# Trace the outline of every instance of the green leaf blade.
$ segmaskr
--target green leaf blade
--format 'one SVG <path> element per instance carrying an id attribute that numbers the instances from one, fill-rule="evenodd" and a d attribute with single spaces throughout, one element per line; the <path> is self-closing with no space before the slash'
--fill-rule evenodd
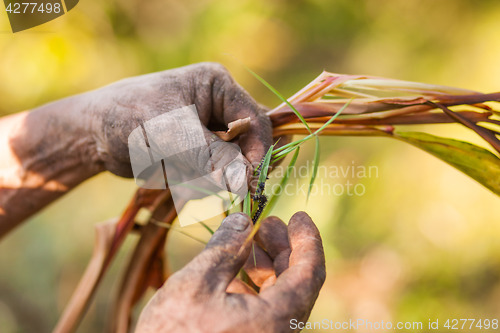
<path id="1" fill-rule="evenodd" d="M 243 202 L 243 210 L 242 208 L 243 213 L 244 213 L 250 217 L 251 217 L 251 204 L 250 191 L 248 191 L 245 198 Z"/>
<path id="2" fill-rule="evenodd" d="M 265 182 L 267 179 L 268 172 L 271 161 L 274 145 L 271 145 L 271 146 L 268 150 L 260 166 L 260 172 L 259 177 L 258 179 L 259 183 Z"/>
<path id="3" fill-rule="evenodd" d="M 289 101 L 282 95 L 270 84 L 264 79 L 256 73 L 249 68 L 245 66 L 246 69 L 258 80 L 272 92 L 283 102 L 289 106 L 290 108 L 308 130 L 311 134 L 312 132 L 307 122 L 303 117 Z"/>
<path id="4" fill-rule="evenodd" d="M 214 234 L 214 230 L 213 230 L 205 223 L 201 221 L 199 223 L 212 235 Z"/>
<path id="5" fill-rule="evenodd" d="M 269 215 L 272 210 L 276 204 L 280 196 L 292 173 L 294 167 L 298 158 L 300 147 L 298 147 L 295 152 L 291 159 L 284 176 L 283 176 L 278 187 L 274 189 L 272 194 L 271 194 L 267 204 L 261 216 L 264 218 Z"/>
<path id="6" fill-rule="evenodd" d="M 313 168 L 311 177 L 308 189 L 307 197 L 307 201 L 309 200 L 310 194 L 316 178 L 318 170 L 320 157 L 320 147 L 319 138 L 317 135 L 315 138 L 315 153 L 313 163 Z"/>
<path id="7" fill-rule="evenodd" d="M 352 101 L 354 99 L 350 98 L 352 99 L 346 103 L 324 124 L 317 130 L 312 134 L 316 135 L 316 136 L 334 121 L 347 107 Z"/>

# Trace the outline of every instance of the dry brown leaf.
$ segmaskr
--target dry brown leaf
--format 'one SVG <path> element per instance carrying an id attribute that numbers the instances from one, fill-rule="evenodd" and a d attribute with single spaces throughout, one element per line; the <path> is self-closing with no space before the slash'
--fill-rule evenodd
<path id="1" fill-rule="evenodd" d="M 115 218 L 96 225 L 95 228 L 96 237 L 94 249 L 91 260 L 87 266 L 86 270 L 58 322 L 53 332 L 56 333 L 67 333 L 75 331 L 89 304 L 102 276 L 106 266 L 105 262 L 112 242 L 118 220 L 118 218 Z"/>
<path id="2" fill-rule="evenodd" d="M 248 131 L 250 127 L 251 117 L 246 117 L 248 118 L 239 119 L 228 124 L 228 130 L 224 132 L 225 131 L 218 131 L 214 132 L 218 137 L 225 141 L 230 141 L 235 138 L 235 137 Z"/>

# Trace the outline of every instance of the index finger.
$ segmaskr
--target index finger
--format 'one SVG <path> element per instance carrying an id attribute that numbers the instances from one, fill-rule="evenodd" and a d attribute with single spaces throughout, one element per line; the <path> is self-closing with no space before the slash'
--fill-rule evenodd
<path id="1" fill-rule="evenodd" d="M 288 226 L 290 244 L 292 251 L 290 255 L 289 268 L 280 275 L 276 281 L 275 285 L 261 292 L 261 296 L 278 311 L 284 311 L 284 315 L 292 318 L 301 319 L 308 316 L 323 284 L 326 276 L 324 252 L 320 235 L 318 230 L 308 215 L 303 212 L 298 212 L 292 217 Z"/>

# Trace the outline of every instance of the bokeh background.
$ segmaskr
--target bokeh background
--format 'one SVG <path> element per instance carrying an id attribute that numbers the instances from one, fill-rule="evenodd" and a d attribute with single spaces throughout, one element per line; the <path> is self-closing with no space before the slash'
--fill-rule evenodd
<path id="1" fill-rule="evenodd" d="M 500 2 L 493 0 L 385 0 L 296 0 L 237 1 L 197 0 L 130 0 L 108 1 L 82 0 L 78 6 L 66 15 L 29 31 L 11 34 L 6 14 L 0 12 L 0 116 L 28 109 L 59 98 L 97 88 L 122 78 L 176 67 L 202 61 L 218 61 L 227 66 L 238 81 L 260 102 L 272 107 L 278 104 L 277 98 L 251 76 L 238 61 L 252 68 L 288 97 L 326 69 L 338 73 L 366 74 L 455 86 L 486 92 L 500 91 Z M 327 256 L 327 280 L 309 320 L 423 321 L 453 318 L 500 318 L 500 203 L 497 196 L 441 161 L 411 146 L 388 139 L 348 138 L 322 138 L 321 165 L 339 167 L 377 167 L 377 174 L 366 178 L 320 175 L 318 182 L 328 184 L 363 184 L 364 195 L 339 195 L 331 192 L 315 193 L 308 202 L 301 192 L 282 197 L 274 212 L 286 221 L 298 209 L 306 210 L 320 228 Z M 32 218 L 0 242 L 0 332 L 50 332 L 78 281 L 92 252 L 94 236 L 94 224 L 119 215 L 136 189 L 134 182 L 104 173 L 88 181 Z M 80 332 L 103 332 L 123 267 L 135 239 L 131 237 L 107 276 L 81 326 Z M 168 249 L 173 269 L 178 268 L 204 246 L 181 233 L 171 232 Z M 456 136 L 476 142 L 474 135 L 453 125 L 424 128 L 429 132 L 444 136 Z M 310 146 L 301 153 L 300 165 L 305 166 L 312 157 L 314 147 Z M 209 239 L 196 225 L 182 230 Z M 309 182 L 306 174 L 291 181 L 298 186 Z"/>

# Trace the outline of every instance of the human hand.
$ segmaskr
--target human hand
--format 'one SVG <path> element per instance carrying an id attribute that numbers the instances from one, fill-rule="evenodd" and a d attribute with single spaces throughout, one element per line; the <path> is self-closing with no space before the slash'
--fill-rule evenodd
<path id="1" fill-rule="evenodd" d="M 275 217 L 270 217 L 264 220 L 257 235 L 258 246 L 254 247 L 257 266 L 255 266 L 250 243 L 245 246 L 240 256 L 236 256 L 253 228 L 251 222 L 247 215 L 239 213 L 230 215 L 215 233 L 205 249 L 181 270 L 171 276 L 144 309 L 139 319 L 136 332 L 228 332 L 236 333 L 249 332 L 291 332 L 290 319 L 305 321 L 308 317 L 325 279 L 325 261 L 321 239 L 318 230 L 308 215 L 303 212 L 298 212 L 291 219 L 287 227 L 281 220 Z M 255 284 L 261 288 L 258 294 L 247 285 L 235 277 L 242 266 Z"/>
<path id="2" fill-rule="evenodd" d="M 247 181 L 251 178 L 251 165 L 257 165 L 271 144 L 272 132 L 270 121 L 258 104 L 234 81 L 227 70 L 221 65 L 214 63 L 202 63 L 126 79 L 89 93 L 89 110 L 98 161 L 108 170 L 120 176 L 133 177 L 128 146 L 128 138 L 132 131 L 154 117 L 185 106 L 195 105 L 202 125 L 209 153 L 204 150 L 192 151 L 182 158 L 183 165 L 174 169 L 194 168 L 200 174 L 207 174 L 215 169 L 221 171 L 214 183 L 219 183 L 225 168 L 240 152 L 235 145 L 224 142 L 214 135 L 211 131 L 225 129 L 230 122 L 250 116 L 251 121 L 249 130 L 240 136 L 237 142 L 244 156 L 243 161 L 245 165 Z M 167 131 L 161 136 L 159 146 L 171 148 L 186 145 L 190 138 L 171 135 Z"/>

